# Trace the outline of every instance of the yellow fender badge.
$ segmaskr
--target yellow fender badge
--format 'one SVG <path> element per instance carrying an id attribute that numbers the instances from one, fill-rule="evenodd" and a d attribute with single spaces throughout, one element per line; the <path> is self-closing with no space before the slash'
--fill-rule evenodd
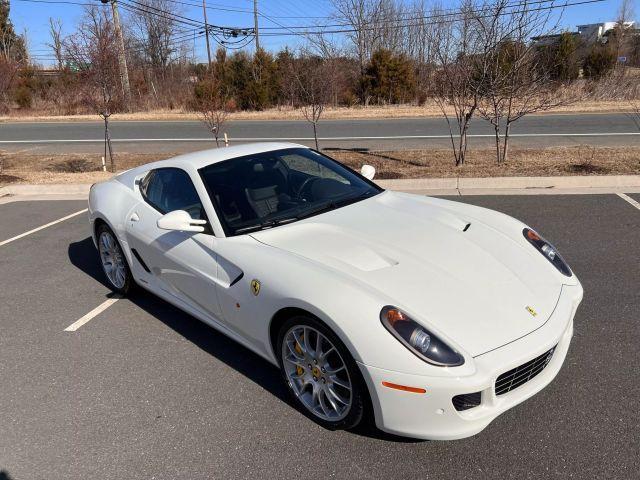
<path id="1" fill-rule="evenodd" d="M 526 310 L 533 316 L 537 316 L 537 312 L 531 307 L 530 306 L 526 306 Z"/>
<path id="2" fill-rule="evenodd" d="M 253 279 L 251 282 L 250 287 L 251 285 L 251 290 L 254 296 L 256 296 L 260 293 L 261 283 L 257 279 Z"/>

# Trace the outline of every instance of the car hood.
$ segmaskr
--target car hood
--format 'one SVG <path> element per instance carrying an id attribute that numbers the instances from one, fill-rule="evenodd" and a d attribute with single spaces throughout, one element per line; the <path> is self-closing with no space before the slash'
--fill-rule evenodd
<path id="1" fill-rule="evenodd" d="M 562 283 L 549 264 L 522 238 L 520 222 L 496 213 L 490 225 L 473 217 L 473 207 L 469 207 L 469 216 L 458 204 L 454 210 L 446 208 L 447 202 L 429 200 L 424 197 L 386 192 L 373 198 L 292 224 L 251 234 L 258 241 L 334 268 L 373 289 L 383 303 L 388 303 L 403 309 L 417 321 L 474 357 L 524 336 L 543 325 L 552 313 L 559 297 Z M 326 296 L 340 295 L 327 285 Z"/>

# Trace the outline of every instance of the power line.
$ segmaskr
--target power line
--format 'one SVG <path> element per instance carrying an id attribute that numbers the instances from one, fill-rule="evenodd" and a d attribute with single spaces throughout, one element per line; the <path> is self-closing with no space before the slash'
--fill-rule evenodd
<path id="1" fill-rule="evenodd" d="M 262 36 L 302 36 L 349 33 L 353 33 L 361 31 L 373 31 L 377 29 L 380 23 L 367 23 L 364 25 L 372 25 L 371 27 L 357 28 L 350 28 L 331 30 L 322 30 L 298 32 L 290 31 L 294 28 L 321 28 L 325 27 L 329 28 L 331 26 L 285 27 L 290 32 L 264 32 Z M 600 3 L 606 0 L 587 0 L 570 2 L 570 0 L 562 4 L 543 6 L 535 8 L 522 10 L 511 10 L 498 13 L 501 16 L 511 15 L 520 13 L 549 10 L 596 3 Z M 411 23 L 400 25 L 396 25 L 390 28 L 402 28 L 423 26 L 424 22 L 419 23 Z M 453 14 L 439 14 L 437 15 L 419 17 L 419 20 L 428 20 L 441 17 L 449 17 Z M 457 21 L 457 18 L 447 19 L 435 23 L 451 23 Z M 458 16 L 472 13 L 476 13 L 479 11 L 471 11 L 469 12 L 458 12 Z M 490 18 L 494 16 L 490 14 L 488 15 L 480 15 L 476 18 Z M 277 30 L 274 26 L 270 30 Z M 344 23 L 338 26 L 346 26 Z M 534 2 L 538 4 L 544 2 Z M 393 23 L 392 20 L 387 23 Z M 527 3 L 529 6 L 532 2 Z"/>
<path id="2" fill-rule="evenodd" d="M 468 13 L 458 8 L 454 9 L 446 9 L 433 14 L 408 18 L 392 18 L 362 22 L 362 26 L 372 25 L 376 26 L 381 24 L 405 22 L 407 21 L 430 20 L 437 18 L 459 16 Z M 552 4 L 546 6 L 547 9 L 562 8 L 567 5 L 557 3 L 558 0 L 519 0 L 515 3 L 508 3 L 503 8 L 516 8 L 547 4 Z M 329 28 L 351 27 L 352 23 L 335 23 L 333 24 L 320 24 L 305 26 L 296 25 L 283 27 L 289 29 Z M 469 13 L 479 13 L 487 11 L 492 11 L 494 8 L 490 6 L 486 6 L 479 9 L 469 11 Z M 277 30 L 277 28 L 271 27 L 262 27 L 266 30 Z M 603 1 L 605 0 L 594 0 L 586 3 L 594 3 Z"/>
<path id="3" fill-rule="evenodd" d="M 65 0 L 13 0 L 13 1 L 30 3 L 51 4 L 66 4 L 84 6 L 91 6 L 94 4 Z"/>
<path id="4" fill-rule="evenodd" d="M 203 25 L 205 24 L 201 21 L 172 12 L 171 12 L 146 4 L 133 0 L 128 0 L 124 4 L 137 11 L 155 15 L 181 23 L 197 26 Z"/>
<path id="5" fill-rule="evenodd" d="M 128 8 L 138 12 L 141 12 L 158 16 L 175 21 L 175 22 L 200 28 L 204 28 L 204 22 L 188 17 L 147 5 L 146 5 L 135 0 L 125 0 L 132 3 L 124 3 Z M 244 36 L 251 35 L 253 32 L 253 28 L 247 27 L 233 27 L 208 24 L 209 30 L 223 35 L 227 35 L 235 37 L 239 35 Z"/>
<path id="6" fill-rule="evenodd" d="M 245 13 L 250 14 L 254 12 L 252 10 L 235 8 L 235 7 L 229 5 L 219 4 L 210 4 L 206 6 L 206 10 L 229 11 L 227 12 Z M 202 6 L 196 3 L 184 1 L 185 0 L 167 0 L 172 3 L 177 4 L 188 6 L 192 6 L 196 7 L 201 8 Z"/>

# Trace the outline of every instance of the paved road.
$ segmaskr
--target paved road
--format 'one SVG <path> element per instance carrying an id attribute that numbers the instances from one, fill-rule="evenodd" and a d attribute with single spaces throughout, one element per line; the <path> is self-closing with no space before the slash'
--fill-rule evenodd
<path id="1" fill-rule="evenodd" d="M 544 115 L 523 117 L 513 128 L 513 145 L 523 147 L 565 145 L 640 145 L 640 132 L 626 114 L 584 114 L 580 115 Z M 346 148 L 361 147 L 375 149 L 449 147 L 448 130 L 445 120 L 438 118 L 417 119 L 331 120 L 322 121 L 319 127 L 322 148 Z M 35 153 L 99 152 L 104 134 L 100 122 L 76 122 L 72 123 L 0 123 L 0 150 L 28 150 Z M 212 144 L 211 137 L 202 124 L 196 121 L 170 121 L 166 122 L 112 122 L 112 135 L 118 151 L 139 152 L 182 152 L 202 149 Z M 283 139 L 311 145 L 312 130 L 307 122 L 296 121 L 241 121 L 229 123 L 225 128 L 232 140 L 242 142 L 269 139 Z M 470 127 L 471 144 L 477 146 L 491 146 L 493 132 L 489 124 L 481 120 L 475 120 Z"/>
<path id="2" fill-rule="evenodd" d="M 369 428 L 354 432 L 326 432 L 289 405 L 275 368 L 208 327 L 153 296 L 141 293 L 117 302 L 74 333 L 62 330 L 106 300 L 108 295 L 83 214 L 0 247 L 0 479 L 94 478 L 161 479 L 332 477 L 339 478 L 546 478 L 635 479 L 640 465 L 637 406 L 640 396 L 638 287 L 640 278 L 640 212 L 616 195 L 462 197 L 458 200 L 495 208 L 523 219 L 553 240 L 580 277 L 585 289 L 584 301 L 576 316 L 575 336 L 565 364 L 556 380 L 538 395 L 503 415 L 478 436 L 454 442 L 421 442 L 387 436 Z M 85 201 L 19 202 L 0 205 L 0 241 L 86 207 Z"/>

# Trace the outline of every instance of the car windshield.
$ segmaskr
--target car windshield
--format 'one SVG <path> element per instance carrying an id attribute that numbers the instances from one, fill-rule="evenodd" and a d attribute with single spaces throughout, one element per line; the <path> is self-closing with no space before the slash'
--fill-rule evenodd
<path id="1" fill-rule="evenodd" d="M 380 193 L 382 189 L 336 161 L 315 151 L 304 148 L 291 148 L 260 153 L 219 162 L 202 168 L 199 172 L 219 216 L 227 235 L 238 235 L 289 223 L 353 203 Z"/>

